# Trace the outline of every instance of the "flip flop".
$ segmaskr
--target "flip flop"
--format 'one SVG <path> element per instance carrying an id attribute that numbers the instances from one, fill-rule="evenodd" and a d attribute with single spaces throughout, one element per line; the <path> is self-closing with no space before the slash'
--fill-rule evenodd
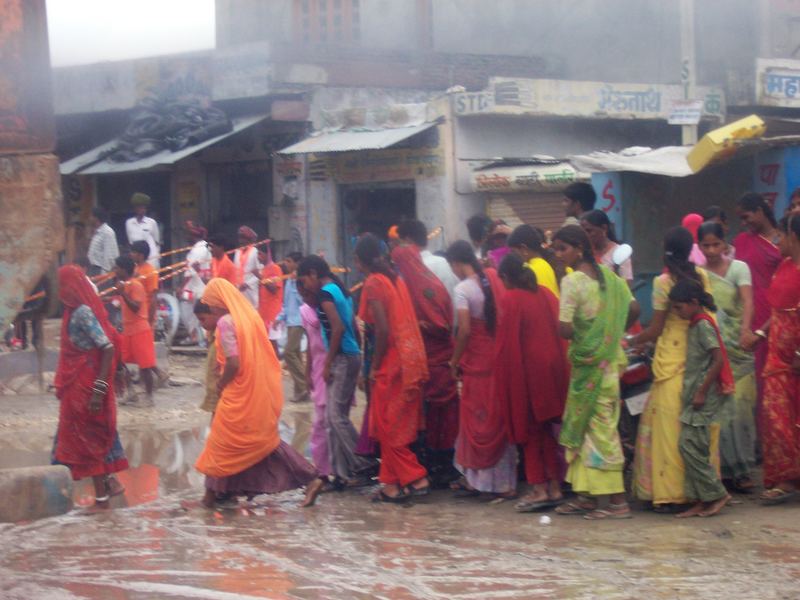
<path id="1" fill-rule="evenodd" d="M 542 511 L 557 506 L 557 502 L 550 499 L 535 501 L 525 501 L 525 500 L 518 502 L 515 506 L 515 510 L 520 513 L 528 513 Z"/>
<path id="2" fill-rule="evenodd" d="M 431 493 L 430 484 L 421 488 L 415 488 L 412 486 L 408 486 L 404 489 L 406 494 L 412 497 L 422 497 L 427 496 Z"/>
<path id="3" fill-rule="evenodd" d="M 372 502 L 380 502 L 398 504 L 402 504 L 409 500 L 410 496 L 407 494 L 402 492 L 395 496 L 389 496 L 382 489 L 372 497 Z"/>
<path id="4" fill-rule="evenodd" d="M 472 498 L 480 496 L 481 492 L 477 490 L 473 489 L 466 488 L 462 488 L 456 490 L 453 495 L 456 498 Z"/>
<path id="5" fill-rule="evenodd" d="M 560 515 L 584 515 L 597 508 L 589 508 L 582 506 L 578 503 L 573 501 L 569 501 L 558 506 L 555 510 L 556 513 Z"/>
<path id="6" fill-rule="evenodd" d="M 583 518 L 587 520 L 616 520 L 631 519 L 633 516 L 629 508 L 624 512 L 617 512 L 604 509 L 596 509 L 583 515 Z"/>
<path id="7" fill-rule="evenodd" d="M 760 499 L 764 505 L 770 506 L 779 505 L 797 497 L 799 493 L 797 490 L 786 491 L 780 488 L 772 488 L 761 494 Z"/>

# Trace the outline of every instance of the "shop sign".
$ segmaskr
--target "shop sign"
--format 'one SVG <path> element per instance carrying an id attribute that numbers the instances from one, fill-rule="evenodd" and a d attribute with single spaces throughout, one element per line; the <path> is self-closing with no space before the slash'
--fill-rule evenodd
<path id="1" fill-rule="evenodd" d="M 668 119 L 672 110 L 674 103 L 684 99 L 684 91 L 681 85 L 634 84 L 559 80 L 492 78 L 489 91 L 476 93 L 457 93 L 452 96 L 454 112 L 460 116 L 480 114 L 536 115 L 609 118 Z M 725 115 L 724 92 L 718 88 L 699 85 L 696 96 L 702 101 L 702 117 L 721 118 Z"/>
<path id="2" fill-rule="evenodd" d="M 444 157 L 440 148 L 424 148 L 420 149 L 393 149 L 312 155 L 310 162 L 317 179 L 319 181 L 321 168 L 320 161 L 324 161 L 326 175 L 333 178 L 339 183 L 362 183 L 407 180 L 425 177 L 441 176 L 444 172 Z"/>
<path id="3" fill-rule="evenodd" d="M 472 189 L 476 192 L 511 192 L 534 191 L 549 192 L 561 190 L 571 183 L 578 181 L 588 181 L 590 176 L 576 171 L 568 162 L 556 165 L 512 167 L 501 167 L 476 171 L 472 175 Z"/>
<path id="4" fill-rule="evenodd" d="M 668 124 L 673 125 L 698 125 L 702 116 L 704 104 L 702 100 L 679 100 L 673 102 L 672 108 L 668 120 Z"/>
<path id="5" fill-rule="evenodd" d="M 783 59 L 777 60 L 757 59 L 756 104 L 783 107 L 800 107 L 800 61 Z"/>

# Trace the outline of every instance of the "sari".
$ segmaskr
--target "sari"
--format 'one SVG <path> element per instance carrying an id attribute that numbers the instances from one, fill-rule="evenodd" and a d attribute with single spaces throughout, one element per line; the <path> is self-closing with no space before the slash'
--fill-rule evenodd
<path id="1" fill-rule="evenodd" d="M 452 376 L 449 363 L 453 353 L 452 321 L 453 313 L 452 300 L 443 283 L 425 266 L 417 246 L 397 246 L 392 252 L 392 259 L 405 283 L 418 321 L 427 360 L 428 380 L 424 388 L 426 447 L 435 450 L 453 449 L 458 432 L 458 397 L 457 382 Z"/>
<path id="2" fill-rule="evenodd" d="M 516 449 L 509 441 L 507 424 L 504 411 L 497 395 L 494 379 L 495 359 L 495 340 L 484 319 L 472 315 L 470 321 L 470 332 L 465 351 L 459 365 L 462 371 L 462 388 L 459 421 L 459 434 L 456 444 L 455 462 L 473 488 L 488 492 L 507 492 L 513 490 L 516 484 Z M 486 269 L 484 273 L 489 282 L 498 311 L 498 325 L 502 320 L 501 310 L 505 290 L 494 269 Z M 462 286 L 468 280 L 464 280 L 456 287 Z"/>
<path id="3" fill-rule="evenodd" d="M 752 285 L 750 271 L 745 262 L 734 260 L 723 277 L 708 271 L 712 293 L 718 309 L 717 316 L 719 329 L 727 352 L 735 383 L 735 391 L 730 401 L 723 404 L 718 415 L 720 426 L 720 457 L 722 478 L 734 480 L 749 477 L 756 466 L 755 450 L 757 439 L 755 420 L 756 386 L 753 354 L 742 349 L 739 345 L 743 307 L 738 287 Z"/>
<path id="4" fill-rule="evenodd" d="M 314 387 L 310 394 L 314 407 L 314 412 L 310 442 L 310 451 L 312 459 L 321 476 L 329 476 L 332 471 L 326 430 L 327 424 L 325 413 L 327 398 L 327 385 L 323 376 L 325 360 L 327 354 L 322 336 L 321 325 L 316 309 L 304 303 L 300 307 L 301 318 L 308 342 L 308 349 L 307 358 L 310 362 L 309 374 Z"/>
<path id="5" fill-rule="evenodd" d="M 770 488 L 780 483 L 800 479 L 800 375 L 791 368 L 796 351 L 800 346 L 800 270 L 790 258 L 786 258 L 779 267 L 766 295 L 772 311 L 768 343 L 768 352 L 764 374 L 764 391 L 760 422 L 765 488 Z"/>
<path id="6" fill-rule="evenodd" d="M 94 382 L 99 376 L 103 349 L 96 344 L 101 340 L 117 346 L 117 333 L 109 321 L 104 306 L 81 269 L 73 265 L 66 265 L 58 270 L 59 297 L 64 307 L 62 320 L 59 358 L 55 379 L 56 396 L 60 401 L 58 426 L 53 453 L 54 462 L 67 465 L 74 480 L 95 476 L 106 475 L 127 469 L 128 465 L 120 444 L 116 428 L 116 407 L 113 380 L 117 359 L 116 355 L 109 371 L 108 391 L 102 399 L 101 409 L 95 414 L 90 412 L 88 406 Z M 75 343 L 73 317 L 85 312 L 85 317 L 101 329 L 94 337 L 95 343 L 87 350 Z"/>
<path id="7" fill-rule="evenodd" d="M 664 273 L 655 278 L 653 286 L 653 309 L 667 312 L 664 328 L 657 341 L 652 367 L 654 378 L 645 409 L 640 418 L 634 460 L 633 492 L 637 498 L 659 504 L 685 504 L 684 465 L 679 449 L 681 426 L 680 418 L 682 410 L 681 395 L 683 389 L 689 321 L 681 318 L 672 310 L 668 296 L 675 282 L 669 273 Z M 719 424 L 715 423 L 711 425 L 711 460 L 716 467 L 719 463 Z M 706 292 L 712 293 L 707 274 L 703 269 L 697 268 Z"/>
<path id="8" fill-rule="evenodd" d="M 408 446 L 416 440 L 422 424 L 422 393 L 428 374 L 423 343 L 409 293 L 403 280 L 398 278 L 393 282 L 384 274 L 372 273 L 367 278 L 364 284 L 360 301 L 359 318 L 374 326 L 375 320 L 371 303 L 376 302 L 383 306 L 389 328 L 386 351 L 379 366 L 372 368 L 373 380 L 369 411 L 370 435 L 381 445 L 381 461 L 379 479 L 382 483 L 406 485 L 426 476 L 426 470 L 421 466 Z"/>
<path id="9" fill-rule="evenodd" d="M 773 276 L 781 261 L 781 255 L 777 246 L 762 236 L 746 231 L 739 234 L 734 240 L 733 244 L 736 250 L 736 258 L 746 263 L 750 268 L 752 279 L 754 310 L 752 325 L 754 330 L 760 328 L 770 316 L 771 309 L 767 294 Z M 757 345 L 754 352 L 755 358 L 755 371 L 758 394 L 757 399 L 757 413 L 763 394 L 763 378 L 762 374 L 766 363 L 767 351 L 767 344 L 762 343 Z"/>
<path id="10" fill-rule="evenodd" d="M 256 464 L 276 449 L 280 443 L 278 424 L 283 402 L 283 397 L 280 365 L 269 340 L 261 318 L 256 310 L 234 286 L 224 279 L 216 278 L 209 281 L 201 301 L 213 307 L 226 309 L 233 318 L 239 353 L 239 372 L 221 393 L 206 444 L 196 463 L 196 469 L 209 476 L 222 477 L 234 475 Z M 224 365 L 225 357 L 218 334 L 215 341 L 219 364 Z"/>
<path id="11" fill-rule="evenodd" d="M 506 290 L 501 311 L 503 316 L 495 340 L 495 357 L 494 384 L 504 412 L 511 443 L 521 445 L 525 453 L 525 466 L 528 483 L 541 483 L 545 481 L 560 480 L 558 447 L 553 425 L 562 417 L 569 381 L 569 367 L 566 356 L 566 344 L 558 333 L 558 301 L 548 289 L 541 287 L 535 292 L 518 289 Z"/>
<path id="12" fill-rule="evenodd" d="M 568 467 L 566 479 L 577 493 L 600 495 L 624 492 L 622 476 L 624 457 L 617 427 L 620 408 L 619 377 L 627 362 L 621 343 L 632 299 L 632 295 L 626 282 L 604 266 L 599 265 L 604 286 L 581 271 L 568 274 L 562 281 L 562 293 L 560 307 L 560 321 L 573 324 L 574 332 L 569 348 L 568 355 L 572 368 L 559 442 L 565 448 Z"/>

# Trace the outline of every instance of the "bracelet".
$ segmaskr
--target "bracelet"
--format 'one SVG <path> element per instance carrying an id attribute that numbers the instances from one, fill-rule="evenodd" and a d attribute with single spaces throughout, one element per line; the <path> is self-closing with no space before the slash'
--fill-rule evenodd
<path id="1" fill-rule="evenodd" d="M 800 358 L 800 349 L 796 350 L 795 351 L 795 356 L 799 358 Z"/>
<path id="2" fill-rule="evenodd" d="M 755 335 L 762 338 L 763 339 L 767 339 L 768 336 L 767 335 L 762 329 L 758 329 L 754 331 L 754 333 Z"/>

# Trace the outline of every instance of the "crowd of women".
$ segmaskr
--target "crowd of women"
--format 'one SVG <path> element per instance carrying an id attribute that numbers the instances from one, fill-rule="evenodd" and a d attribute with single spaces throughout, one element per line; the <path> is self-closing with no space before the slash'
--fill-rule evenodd
<path id="1" fill-rule="evenodd" d="M 308 345 L 308 378 L 314 409 L 311 455 L 314 465 L 279 439 L 278 426 L 283 399 L 279 361 L 258 313 L 234 285 L 214 278 L 194 309 L 204 328 L 215 333 L 218 402 L 206 446 L 196 465 L 207 477 L 204 504 L 214 506 L 252 496 L 305 486 L 307 506 L 326 488 L 343 489 L 381 482 L 375 501 L 401 503 L 447 485 L 457 495 L 514 498 L 519 512 L 549 510 L 592 520 L 630 518 L 624 476 L 625 460 L 617 427 L 620 414 L 620 375 L 628 362 L 624 349 L 655 344 L 654 381 L 638 430 L 630 493 L 662 512 L 689 504 L 678 516 L 713 516 L 731 500 L 727 487 L 747 492 L 756 488 L 756 459 L 763 463 L 765 503 L 782 503 L 800 494 L 800 213 L 776 222 L 769 206 L 758 194 L 746 194 L 737 205 L 744 230 L 729 245 L 724 212 L 713 208 L 667 231 L 664 240 L 664 270 L 653 283 L 653 318 L 644 330 L 635 327 L 640 309 L 629 288 L 634 275 L 629 261 L 614 265 L 614 230 L 602 211 L 589 211 L 548 238 L 533 226 L 495 227 L 482 248 L 464 240 L 453 243 L 442 258 L 426 251 L 427 231 L 420 221 L 403 222 L 386 242 L 371 233 L 360 236 L 355 247 L 356 266 L 365 278 L 357 290 L 348 289 L 319 255 L 300 260 L 296 275 Z M 114 335 L 88 282 L 78 268 L 69 265 L 59 271 L 64 314 L 62 359 L 57 380 L 62 415 L 54 458 L 72 468 L 74 477 L 94 476 L 99 503 L 115 492 L 112 473 L 125 467 L 114 425 Z M 360 432 L 349 416 L 358 386 L 366 391 L 368 406 Z M 92 445 L 75 423 L 92 425 Z M 532 486 L 518 499 L 519 479 Z"/>

